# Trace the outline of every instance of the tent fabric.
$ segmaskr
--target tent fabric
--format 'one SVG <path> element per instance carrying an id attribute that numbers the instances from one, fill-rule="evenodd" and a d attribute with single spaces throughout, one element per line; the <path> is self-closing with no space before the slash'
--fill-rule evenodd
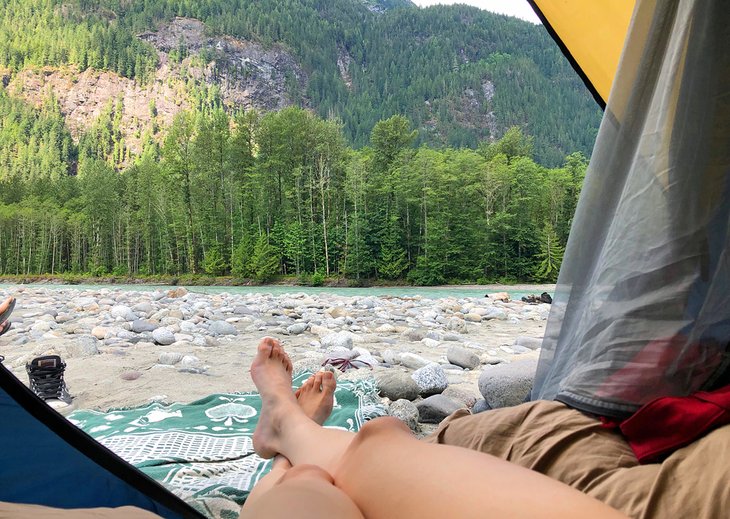
<path id="1" fill-rule="evenodd" d="M 689 0 L 665 2 L 642 0 L 637 4 L 583 187 L 557 285 L 531 398 L 557 399 L 590 413 L 619 418 L 628 416 L 649 401 L 662 396 L 683 396 L 728 382 L 730 327 L 730 226 L 730 10 L 723 0 Z"/>
<path id="2" fill-rule="evenodd" d="M 62 508 L 80 508 L 134 506 L 153 512 L 164 517 L 203 517 L 181 500 L 170 493 L 160 485 L 137 470 L 77 428 L 45 404 L 4 367 L 0 364 L 0 414 L 3 418 L 3 426 L 0 430 L 0 465 L 0 501 L 17 503 L 36 504 Z"/>
<path id="3" fill-rule="evenodd" d="M 636 0 L 529 0 L 533 8 L 583 79 L 601 106 L 605 106 L 618 65 Z"/>

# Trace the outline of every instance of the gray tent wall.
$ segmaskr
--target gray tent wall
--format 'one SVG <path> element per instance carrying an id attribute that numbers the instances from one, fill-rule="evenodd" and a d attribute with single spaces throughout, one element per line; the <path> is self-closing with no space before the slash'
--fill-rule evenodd
<path id="1" fill-rule="evenodd" d="M 730 9 L 726 0 L 695 0 L 669 1 L 640 0 L 636 8 L 583 187 L 554 298 L 532 394 L 532 399 L 558 399 L 583 410 L 606 416 L 624 417 L 654 397 L 680 395 L 728 383 L 723 377 L 727 371 L 730 334 L 730 240 L 728 225 L 730 214 Z"/>
<path id="2" fill-rule="evenodd" d="M 49 407 L 20 382 L 13 374 L 0 364 L 0 455 L 0 501 L 68 508 L 115 507 L 129 505 L 140 507 L 165 517 L 203 517 L 179 498 L 91 438 Z"/>

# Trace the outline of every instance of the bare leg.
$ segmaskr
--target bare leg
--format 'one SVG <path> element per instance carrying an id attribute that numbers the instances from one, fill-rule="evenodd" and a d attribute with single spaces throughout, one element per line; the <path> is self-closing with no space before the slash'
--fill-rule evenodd
<path id="1" fill-rule="evenodd" d="M 324 423 L 332 411 L 336 386 L 336 380 L 333 373 L 326 371 L 316 373 L 309 377 L 295 393 L 296 399 L 304 414 L 320 425 Z M 283 455 L 277 455 L 274 459 L 271 469 L 255 486 L 247 498 L 245 506 L 249 506 L 280 481 L 287 471 L 293 467 Z"/>
<path id="2" fill-rule="evenodd" d="M 260 454 L 272 456 L 277 453 L 285 454 L 297 470 L 297 465 L 316 465 L 333 476 L 334 484 L 346 494 L 368 518 L 411 517 L 422 519 L 432 517 L 493 517 L 564 519 L 589 517 L 610 519 L 624 516 L 593 499 L 549 478 L 484 454 L 456 447 L 426 444 L 417 441 L 402 423 L 392 418 L 377 419 L 367 424 L 357 436 L 351 433 L 321 428 L 303 413 L 287 385 L 286 356 L 278 342 L 262 342 L 251 369 L 251 375 L 262 396 L 263 408 L 253 445 Z M 282 484 L 271 490 L 267 495 L 275 494 L 281 490 Z M 325 482 L 324 476 L 315 470 L 321 482 Z"/>

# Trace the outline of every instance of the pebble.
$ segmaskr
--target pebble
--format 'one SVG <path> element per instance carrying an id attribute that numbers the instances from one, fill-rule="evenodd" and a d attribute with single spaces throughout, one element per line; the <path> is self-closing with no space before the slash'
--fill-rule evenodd
<path id="1" fill-rule="evenodd" d="M 73 359 L 94 355 L 136 355 L 139 351 L 151 357 L 150 368 L 191 373 L 205 373 L 208 367 L 191 353 L 210 352 L 209 348 L 241 352 L 240 367 L 244 369 L 259 338 L 270 335 L 283 338 L 296 366 L 318 371 L 326 355 L 350 356 L 361 363 L 361 369 L 348 371 L 347 377 L 377 377 L 381 395 L 393 402 L 443 393 L 462 406 L 482 405 L 476 400 L 477 384 L 489 407 L 520 403 L 529 389 L 532 373 L 525 377 L 518 368 L 520 358 L 536 357 L 542 341 L 533 321 L 547 319 L 549 305 L 527 305 L 521 302 L 498 303 L 488 298 L 354 297 L 325 293 L 308 295 L 300 293 L 281 295 L 245 292 L 208 294 L 189 292 L 183 287 L 145 292 L 122 289 L 88 289 L 33 286 L 21 288 L 18 307 L 11 319 L 13 327 L 4 338 L 9 348 L 18 348 L 11 359 L 54 352 Z M 109 358 L 124 370 L 124 357 Z M 212 356 L 209 361 L 220 374 Z M 507 368 L 502 377 L 498 369 Z"/>
<path id="2" fill-rule="evenodd" d="M 164 345 L 168 345 L 172 344 L 176 341 L 174 333 L 170 329 L 166 328 L 156 328 L 152 333 L 152 337 L 157 344 Z"/>
<path id="3" fill-rule="evenodd" d="M 235 326 L 225 321 L 219 321 L 214 321 L 210 324 L 209 328 L 209 332 L 214 335 L 236 335 L 237 333 Z"/>

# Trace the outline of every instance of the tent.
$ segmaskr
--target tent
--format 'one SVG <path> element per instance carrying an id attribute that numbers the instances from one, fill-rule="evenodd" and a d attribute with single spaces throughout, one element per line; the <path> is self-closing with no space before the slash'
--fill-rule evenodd
<path id="1" fill-rule="evenodd" d="M 729 384 L 730 303 L 730 8 L 722 0 L 641 1 L 635 6 L 620 59 L 616 61 L 618 37 L 606 29 L 622 32 L 630 1 L 582 2 L 535 0 L 533 4 L 572 56 L 572 60 L 596 96 L 606 100 L 606 108 L 583 187 L 560 272 L 531 397 L 535 399 L 557 399 L 579 409 L 606 417 L 624 418 L 649 401 L 661 396 L 683 396 L 699 390 L 711 390 Z"/>
<path id="2" fill-rule="evenodd" d="M 155 481 L 120 458 L 69 422 L 34 394 L 0 363 L 0 413 L 3 423 L 0 433 L 2 469 L 0 473 L 0 501 L 43 505 L 64 508 L 80 508 L 136 506 L 165 517 L 202 517 L 199 513 Z"/>
<path id="3" fill-rule="evenodd" d="M 628 0 L 532 0 L 532 4 L 599 102 L 606 110 L 580 200 L 552 306 L 532 397 L 562 400 L 578 408 L 609 416 L 624 416 L 655 396 L 686 394 L 694 390 L 728 383 L 730 321 L 723 309 L 730 307 L 730 259 L 727 254 L 730 208 L 730 142 L 730 11 L 722 0 L 640 1 L 636 7 Z M 200 517 L 193 509 L 66 421 L 37 398 L 6 369 L 0 365 L 0 412 L 3 416 L 0 501 L 34 503 L 66 508 L 135 505 L 168 517 Z"/>

